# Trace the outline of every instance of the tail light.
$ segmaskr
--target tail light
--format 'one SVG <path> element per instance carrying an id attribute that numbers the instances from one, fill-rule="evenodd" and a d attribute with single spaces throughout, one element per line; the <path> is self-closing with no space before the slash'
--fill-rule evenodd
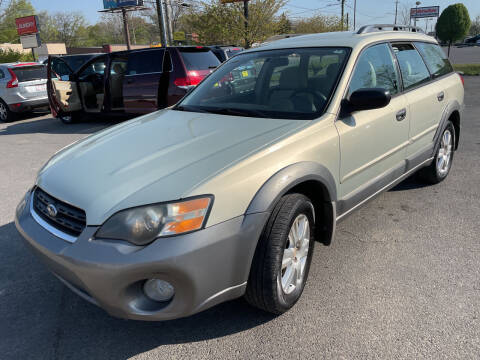
<path id="1" fill-rule="evenodd" d="M 174 84 L 179 87 L 185 87 L 194 86 L 198 85 L 203 79 L 205 77 L 197 73 L 199 72 L 193 71 L 188 71 L 186 77 L 182 77 L 178 78 L 174 81 Z"/>
<path id="2" fill-rule="evenodd" d="M 18 87 L 19 82 L 17 77 L 15 73 L 9 68 L 6 70 L 8 70 L 12 78 L 9 82 L 8 80 L 6 87 L 9 88 L 13 88 Z"/>
<path id="3" fill-rule="evenodd" d="M 465 82 L 464 78 L 462 74 L 458 73 L 459 76 L 462 82 L 462 84 L 465 88 Z"/>

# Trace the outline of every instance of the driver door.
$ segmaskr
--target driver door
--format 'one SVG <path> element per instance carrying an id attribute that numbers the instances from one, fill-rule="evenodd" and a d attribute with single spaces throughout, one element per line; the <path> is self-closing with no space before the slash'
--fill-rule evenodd
<path id="1" fill-rule="evenodd" d="M 342 116 L 336 121 L 336 125 L 340 139 L 341 160 L 340 173 L 340 195 L 345 201 L 344 208 L 340 207 L 339 212 L 349 209 L 353 203 L 357 203 L 377 191 L 379 185 L 383 186 L 402 175 L 405 169 L 406 150 L 409 138 L 410 116 L 407 110 L 408 105 L 405 97 L 401 92 L 401 82 L 393 54 L 388 44 L 378 44 L 370 47 L 363 51 L 359 57 L 349 85 L 347 97 L 356 90 L 368 88 L 381 88 L 389 91 L 392 96 L 391 102 L 386 107 L 372 110 L 358 111 Z"/>
<path id="2" fill-rule="evenodd" d="M 60 58 L 49 56 L 47 70 L 47 90 L 49 103 L 53 117 L 56 117 L 60 115 L 68 115 L 73 112 L 82 110 L 82 104 L 76 81 L 74 81 L 74 72 L 67 63 Z"/>

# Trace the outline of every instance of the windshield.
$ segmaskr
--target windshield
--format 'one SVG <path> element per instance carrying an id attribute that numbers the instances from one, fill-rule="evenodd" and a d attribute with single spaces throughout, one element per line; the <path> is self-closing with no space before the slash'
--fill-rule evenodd
<path id="1" fill-rule="evenodd" d="M 231 115 L 291 119 L 314 119 L 323 114 L 342 70 L 350 50 L 346 48 L 303 48 L 262 51 L 240 54 L 228 61 L 208 77 L 173 109 L 183 111 L 206 112 Z"/>

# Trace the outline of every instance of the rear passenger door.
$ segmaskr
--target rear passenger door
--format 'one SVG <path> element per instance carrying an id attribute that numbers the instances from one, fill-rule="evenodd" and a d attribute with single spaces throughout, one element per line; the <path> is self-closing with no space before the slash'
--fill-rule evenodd
<path id="1" fill-rule="evenodd" d="M 163 62 L 165 51 L 164 49 L 154 49 L 150 50 L 135 51 L 130 53 L 128 57 L 128 61 L 126 73 L 123 78 L 123 104 L 126 113 L 137 113 L 137 114 L 153 112 L 162 107 L 159 103 L 159 91 L 162 79 L 163 71 Z"/>
<path id="2" fill-rule="evenodd" d="M 347 98 L 356 90 L 372 88 L 382 88 L 390 91 L 392 98 L 390 104 L 383 108 L 363 111 L 357 111 L 339 118 L 336 124 L 340 138 L 341 161 L 340 170 L 340 196 L 345 200 L 340 203 L 340 213 L 347 210 L 396 178 L 403 174 L 406 150 L 408 143 L 409 119 L 405 97 L 401 93 L 401 80 L 389 44 L 378 44 L 363 50 L 358 59 L 350 81 Z"/>
<path id="3" fill-rule="evenodd" d="M 435 86 L 431 86 L 431 75 L 420 54 L 411 43 L 394 43 L 392 46 L 397 57 L 402 76 L 405 95 L 409 105 L 410 123 L 409 139 L 410 143 L 407 149 L 407 158 L 422 158 L 422 152 L 425 152 L 432 143 L 433 137 L 443 110 L 442 102 L 437 97 L 442 90 Z"/>

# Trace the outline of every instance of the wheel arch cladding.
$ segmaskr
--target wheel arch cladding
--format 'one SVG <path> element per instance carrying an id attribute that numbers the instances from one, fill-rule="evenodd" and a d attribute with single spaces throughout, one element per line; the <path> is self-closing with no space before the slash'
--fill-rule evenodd
<path id="1" fill-rule="evenodd" d="M 334 236 L 336 216 L 336 205 L 337 195 L 336 184 L 333 176 L 327 168 L 315 162 L 300 162 L 288 166 L 280 170 L 267 180 L 257 192 L 247 208 L 246 214 L 265 212 L 271 212 L 283 195 L 290 193 L 301 193 L 308 197 L 312 202 L 315 209 L 316 231 L 316 239 L 328 246 L 331 242 Z"/>
<path id="2" fill-rule="evenodd" d="M 447 121 L 452 121 L 455 131 L 455 145 L 454 149 L 457 150 L 459 145 L 460 135 L 460 128 L 461 116 L 463 109 L 459 102 L 456 100 L 454 100 L 446 107 L 443 114 L 436 132 L 434 138 L 434 144 L 437 144 L 439 140 L 441 135 L 446 127 Z"/>

